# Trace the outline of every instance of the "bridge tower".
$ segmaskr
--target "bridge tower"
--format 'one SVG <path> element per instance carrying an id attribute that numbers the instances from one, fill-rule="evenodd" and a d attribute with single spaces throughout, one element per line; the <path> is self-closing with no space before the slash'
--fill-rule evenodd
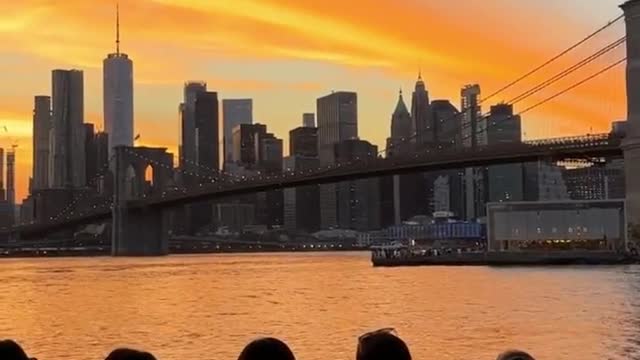
<path id="1" fill-rule="evenodd" d="M 626 181 L 626 202 L 629 225 L 635 228 L 640 227 L 640 0 L 627 0 L 621 7 L 625 15 L 627 40 L 626 38 L 627 54 L 626 82 L 628 111 L 626 135 L 622 146 L 624 153 Z"/>
<path id="2" fill-rule="evenodd" d="M 114 154 L 114 193 L 112 213 L 112 256 L 158 256 L 168 254 L 168 240 L 169 224 L 168 213 L 162 209 L 154 208 L 142 205 L 132 206 L 130 200 L 141 200 L 144 196 L 158 194 L 172 184 L 173 155 L 166 152 L 166 148 L 155 148 L 119 146 L 113 148 Z M 153 170 L 153 175 L 151 181 L 146 180 L 145 174 L 150 166 Z"/>

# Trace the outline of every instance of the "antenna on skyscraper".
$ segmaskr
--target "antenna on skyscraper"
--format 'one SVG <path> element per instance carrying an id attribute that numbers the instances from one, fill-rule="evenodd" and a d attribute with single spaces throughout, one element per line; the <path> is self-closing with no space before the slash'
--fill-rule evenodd
<path id="1" fill-rule="evenodd" d="M 120 53 L 119 49 L 120 45 L 120 41 L 119 24 L 119 2 L 117 2 L 116 5 L 116 54 L 119 55 Z"/>

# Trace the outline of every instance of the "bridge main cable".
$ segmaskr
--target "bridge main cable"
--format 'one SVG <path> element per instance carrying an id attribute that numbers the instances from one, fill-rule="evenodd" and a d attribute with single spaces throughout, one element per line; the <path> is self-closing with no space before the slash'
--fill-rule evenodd
<path id="1" fill-rule="evenodd" d="M 492 98 L 522 81 L 546 67 L 560 58 L 593 38 L 617 22 L 624 18 L 624 15 L 620 15 L 595 31 L 574 44 L 570 46 L 548 60 L 499 89 L 479 101 L 480 103 L 484 102 Z"/>

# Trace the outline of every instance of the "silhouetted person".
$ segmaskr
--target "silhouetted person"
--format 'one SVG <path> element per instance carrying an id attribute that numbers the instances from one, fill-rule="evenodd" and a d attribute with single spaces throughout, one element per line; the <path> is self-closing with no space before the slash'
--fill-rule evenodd
<path id="1" fill-rule="evenodd" d="M 525 352 L 517 350 L 511 350 L 504 352 L 498 356 L 497 360 L 535 360 L 532 356 Z"/>
<path id="2" fill-rule="evenodd" d="M 380 330 L 365 334 L 359 337 L 356 360 L 411 360 L 411 355 L 409 350 L 404 341 L 394 334 L 394 329 L 382 329 Z"/>
<path id="3" fill-rule="evenodd" d="M 123 348 L 118 349 L 114 350 L 109 354 L 105 360 L 157 360 L 153 355 L 149 353 L 131 349 Z"/>
<path id="4" fill-rule="evenodd" d="M 29 360 L 34 358 L 29 358 L 25 352 L 19 344 L 12 340 L 2 340 L 0 343 L 0 360 Z"/>
<path id="5" fill-rule="evenodd" d="M 253 341 L 246 346 L 239 355 L 238 360 L 295 360 L 294 354 L 286 344 L 280 340 L 273 338 L 261 338 Z"/>

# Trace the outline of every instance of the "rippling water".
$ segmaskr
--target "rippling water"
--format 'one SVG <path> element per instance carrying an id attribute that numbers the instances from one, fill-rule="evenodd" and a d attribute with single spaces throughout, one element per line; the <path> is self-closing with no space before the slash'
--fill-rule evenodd
<path id="1" fill-rule="evenodd" d="M 150 350 L 161 359 L 234 359 L 249 340 L 262 335 L 274 335 L 287 341 L 300 360 L 353 359 L 357 336 L 366 331 L 392 325 L 408 343 L 416 359 L 493 359 L 502 349 L 516 347 L 528 349 L 541 359 L 640 359 L 640 267 L 558 268 L 400 268 L 390 269 L 372 268 L 366 253 L 337 254 L 304 254 L 193 256 L 139 259 L 106 258 L 9 260 L 0 260 L 0 337 L 16 338 L 33 355 L 42 359 L 101 359 L 114 347 L 126 345 Z"/>

